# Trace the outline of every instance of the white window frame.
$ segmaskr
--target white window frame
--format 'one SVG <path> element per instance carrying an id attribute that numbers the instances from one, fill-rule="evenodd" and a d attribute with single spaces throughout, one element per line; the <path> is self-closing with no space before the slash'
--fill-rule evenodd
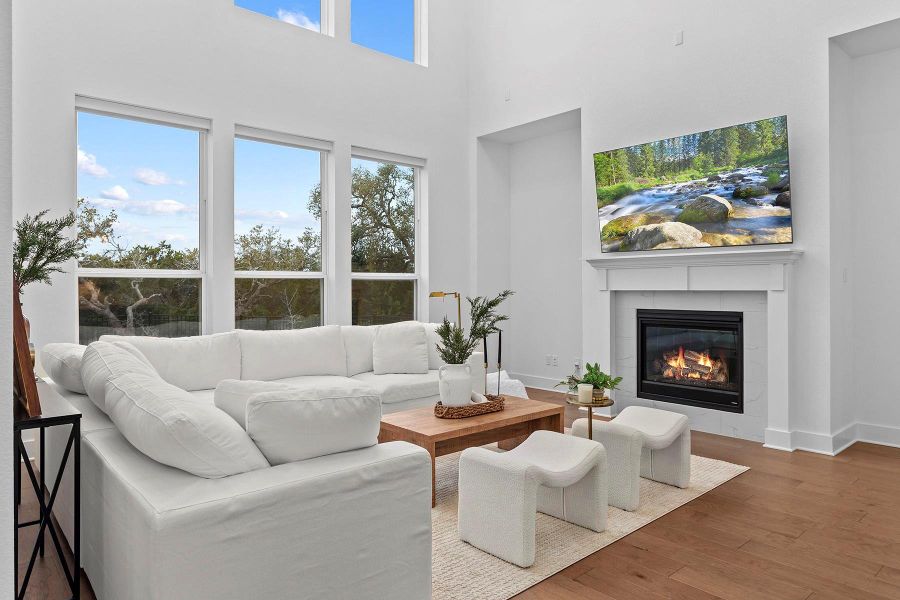
<path id="1" fill-rule="evenodd" d="M 328 178 L 329 164 L 332 159 L 334 146 L 332 142 L 303 136 L 236 124 L 234 130 L 234 140 L 241 139 L 319 152 L 320 158 L 320 183 L 321 205 L 320 234 L 320 271 L 234 271 L 235 282 L 239 279 L 283 279 L 287 280 L 314 279 L 321 281 L 320 308 L 321 325 L 325 325 L 331 309 L 326 299 L 328 295 L 326 292 L 329 252 L 328 224 L 330 216 L 329 208 L 331 191 Z M 234 327 L 238 325 L 235 319 Z"/>
<path id="2" fill-rule="evenodd" d="M 414 281 L 413 320 L 428 320 L 427 286 L 428 282 L 427 271 L 427 219 L 427 179 L 426 160 L 401 154 L 354 146 L 351 149 L 351 158 L 398 165 L 413 168 L 414 174 L 414 184 L 413 188 L 415 208 L 415 216 L 414 273 L 355 272 L 350 269 L 350 290 L 352 294 L 352 281 Z M 349 229 L 353 217 L 346 225 Z"/>
<path id="3" fill-rule="evenodd" d="M 76 95 L 75 102 L 76 140 L 77 136 L 77 118 L 79 113 L 85 113 L 195 131 L 199 133 L 198 154 L 198 242 L 199 270 L 90 268 L 78 266 L 76 270 L 76 283 L 83 278 L 199 279 L 200 284 L 200 318 L 199 329 L 201 334 L 208 333 L 209 322 L 206 317 L 211 311 L 211 300 L 205 292 L 208 288 L 207 271 L 210 250 L 208 246 L 207 227 L 209 207 L 208 183 L 211 120 L 206 118 L 80 95 Z M 80 326 L 80 318 L 75 327 Z"/>
<path id="4" fill-rule="evenodd" d="M 347 3 L 348 19 L 346 29 L 349 41 L 355 46 L 395 59 L 426 67 L 428 66 L 428 0 L 413 0 L 413 47 L 413 60 L 409 61 L 352 41 L 352 0 L 343 0 Z M 325 9 L 323 4 L 323 15 Z"/>
<path id="5" fill-rule="evenodd" d="M 323 34 L 332 37 L 335 35 L 335 20 L 334 16 L 335 10 L 334 4 L 335 0 L 320 0 L 320 31 L 313 30 L 291 24 L 285 24 L 293 27 L 313 33 Z M 282 22 L 276 17 L 262 13 L 237 5 L 234 0 L 230 0 L 233 8 L 237 9 L 251 15 L 255 15 L 255 18 L 263 18 L 271 21 Z"/>

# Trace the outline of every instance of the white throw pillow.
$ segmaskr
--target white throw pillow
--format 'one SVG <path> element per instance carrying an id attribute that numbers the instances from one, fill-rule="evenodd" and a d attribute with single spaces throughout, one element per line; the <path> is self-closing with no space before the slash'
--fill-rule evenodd
<path id="1" fill-rule="evenodd" d="M 373 371 L 373 351 L 374 339 L 379 326 L 342 326 L 341 330 L 347 358 L 347 376 L 353 376 L 361 373 Z"/>
<path id="2" fill-rule="evenodd" d="M 297 387 L 275 381 L 241 380 L 224 380 L 217 385 L 214 394 L 214 405 L 234 419 L 242 428 L 246 428 L 246 408 L 248 400 L 254 395 L 265 392 L 291 390 Z"/>
<path id="3" fill-rule="evenodd" d="M 236 331 L 218 334 L 177 338 L 171 338 L 140 336 L 102 336 L 99 341 L 124 341 L 130 343 L 144 354 L 163 380 L 182 389 L 189 391 L 212 389 L 223 379 L 238 379 L 241 375 L 241 347 Z"/>
<path id="4" fill-rule="evenodd" d="M 49 377 L 57 384 L 67 390 L 81 394 L 86 394 L 81 375 L 81 365 L 86 346 L 69 343 L 51 343 L 44 346 L 40 354 L 40 362 Z"/>
<path id="5" fill-rule="evenodd" d="M 158 376 L 152 366 L 139 350 L 129 343 L 120 341 L 112 342 L 97 341 L 89 345 L 84 352 L 81 363 L 81 377 L 86 393 L 94 404 L 102 411 L 108 414 L 106 399 L 106 383 L 115 376 L 132 373 Z"/>
<path id="6" fill-rule="evenodd" d="M 381 401 L 377 394 L 366 388 L 334 388 L 280 390 L 253 395 L 248 401 L 246 411 L 247 432 L 271 464 L 276 465 L 372 446 L 378 443 L 381 415 Z"/>
<path id="7" fill-rule="evenodd" d="M 375 374 L 423 374 L 429 371 L 428 340 L 425 327 L 422 323 L 411 321 L 380 326 L 376 333 L 373 348 L 373 369 Z"/>
<path id="8" fill-rule="evenodd" d="M 346 356 L 340 326 L 333 325 L 305 329 L 278 331 L 255 331 L 243 330 L 239 331 L 242 357 L 242 367 L 239 379 L 266 381 L 308 375 L 335 375 L 346 376 Z"/>
<path id="9" fill-rule="evenodd" d="M 436 370 L 445 364 L 441 358 L 439 353 L 437 347 L 441 340 L 437 332 L 439 324 L 435 323 L 424 323 L 428 341 L 429 367 L 430 370 Z"/>
<path id="10" fill-rule="evenodd" d="M 194 398 L 186 391 L 150 374 L 126 374 L 114 377 L 108 381 L 106 388 L 108 414 L 122 435 L 136 448 L 153 460 L 205 478 L 218 478 L 269 467 L 268 463 L 244 430 L 225 413 L 206 402 Z"/>

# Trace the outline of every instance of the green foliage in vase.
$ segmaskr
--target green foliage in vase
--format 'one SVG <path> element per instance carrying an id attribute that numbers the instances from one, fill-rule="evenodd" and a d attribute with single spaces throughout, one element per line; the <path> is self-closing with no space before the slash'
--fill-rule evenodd
<path id="1" fill-rule="evenodd" d="M 509 316 L 496 313 L 500 304 L 515 293 L 507 289 L 494 298 L 478 297 L 472 298 L 466 297 L 470 307 L 470 316 L 471 324 L 468 335 L 460 324 L 451 324 L 446 317 L 436 330 L 442 342 L 437 345 L 438 352 L 444 362 L 448 364 L 465 364 L 481 340 L 491 334 L 499 331 L 497 325 L 501 322 L 508 320 Z"/>
<path id="2" fill-rule="evenodd" d="M 25 215 L 15 226 L 16 238 L 13 249 L 13 273 L 18 285 L 19 293 L 28 283 L 40 282 L 52 284 L 51 274 L 64 272 L 60 265 L 78 256 L 85 245 L 81 237 L 71 237 L 65 232 L 76 224 L 76 214 L 71 210 L 66 216 L 56 219 L 44 219 L 49 211 L 45 210 L 33 216 Z"/>
<path id="3" fill-rule="evenodd" d="M 585 374 L 580 377 L 574 373 L 556 386 L 566 386 L 572 392 L 577 391 L 578 384 L 591 384 L 594 389 L 605 390 L 615 390 L 623 378 L 621 377 L 614 377 L 600 370 L 599 363 L 585 363 Z"/>

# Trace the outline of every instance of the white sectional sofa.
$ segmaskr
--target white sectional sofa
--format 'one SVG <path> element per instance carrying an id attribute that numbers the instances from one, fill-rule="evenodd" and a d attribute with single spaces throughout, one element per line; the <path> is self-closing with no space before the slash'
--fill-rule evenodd
<path id="1" fill-rule="evenodd" d="M 306 598 L 431 598 L 430 456 L 423 450 L 407 443 L 376 444 L 381 413 L 434 403 L 438 397 L 436 337 L 433 326 L 408 322 L 399 337 L 372 327 L 327 326 L 305 330 L 269 332 L 241 331 L 179 339 L 105 336 L 88 350 L 75 345 L 49 344 L 39 356 L 53 387 L 82 412 L 82 563 L 99 599 Z M 55 511 L 64 532 L 71 541 L 71 473 L 65 474 Z M 54 478 L 65 440 L 65 432 L 47 433 L 48 477 Z"/>

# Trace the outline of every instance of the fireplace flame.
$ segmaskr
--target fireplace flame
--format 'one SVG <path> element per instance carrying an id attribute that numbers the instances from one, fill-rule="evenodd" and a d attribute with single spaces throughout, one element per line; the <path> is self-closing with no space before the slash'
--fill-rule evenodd
<path id="1" fill-rule="evenodd" d="M 727 369 L 723 361 L 711 357 L 708 351 L 700 352 L 690 350 L 686 351 L 683 346 L 679 346 L 678 350 L 666 353 L 663 358 L 666 366 L 662 371 L 663 376 L 672 379 L 689 379 L 709 381 L 728 382 Z"/>

